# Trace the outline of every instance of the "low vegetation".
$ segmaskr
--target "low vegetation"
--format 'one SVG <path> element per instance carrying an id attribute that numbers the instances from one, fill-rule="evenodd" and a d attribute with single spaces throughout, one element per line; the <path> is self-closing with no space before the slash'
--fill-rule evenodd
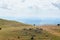
<path id="1" fill-rule="evenodd" d="M 0 21 L 0 40 L 60 40 L 60 36 L 56 36 L 41 28 L 38 28 L 31 25 L 23 24 L 22 22 L 22 24 L 18 22 L 13 21 L 1 20 Z"/>

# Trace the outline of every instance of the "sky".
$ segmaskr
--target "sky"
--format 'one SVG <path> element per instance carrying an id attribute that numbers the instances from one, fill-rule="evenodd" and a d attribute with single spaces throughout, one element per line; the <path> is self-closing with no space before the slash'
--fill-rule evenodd
<path id="1" fill-rule="evenodd" d="M 60 0 L 0 0 L 0 18 L 12 20 L 15 20 L 21 22 L 32 24 L 55 24 L 60 23 Z"/>

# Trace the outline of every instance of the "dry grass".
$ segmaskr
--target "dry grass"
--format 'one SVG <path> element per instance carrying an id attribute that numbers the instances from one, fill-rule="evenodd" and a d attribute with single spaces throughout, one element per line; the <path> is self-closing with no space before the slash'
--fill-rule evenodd
<path id="1" fill-rule="evenodd" d="M 1 19 L 0 20 L 0 28 L 2 28 L 0 31 L 0 40 L 31 40 L 32 35 L 35 35 L 34 40 L 60 40 L 60 33 L 58 32 L 56 32 L 58 31 L 54 29 L 58 29 L 59 31 L 60 27 L 48 25 L 49 26 L 43 25 L 45 26 L 35 27 L 31 25 L 21 23 L 14 21 L 9 21 Z M 43 31 L 41 29 L 42 27 Z"/>
<path id="2" fill-rule="evenodd" d="M 45 30 L 54 35 L 59 36 L 60 36 L 60 32 L 57 31 L 60 30 L 60 26 L 48 25 L 44 25 L 46 26 L 42 26 L 38 27 L 41 28 Z"/>

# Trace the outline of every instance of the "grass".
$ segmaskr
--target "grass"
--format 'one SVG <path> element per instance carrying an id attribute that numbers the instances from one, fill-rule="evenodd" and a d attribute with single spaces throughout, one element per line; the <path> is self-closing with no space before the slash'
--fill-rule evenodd
<path id="1" fill-rule="evenodd" d="M 60 29 L 54 29 L 52 30 L 56 31 L 60 33 Z"/>
<path id="2" fill-rule="evenodd" d="M 34 27 L 30 25 L 24 24 L 19 23 L 19 22 L 12 21 L 2 20 L 1 18 L 0 23 L 0 28 L 2 28 L 2 30 L 0 30 L 0 40 L 31 40 L 32 35 L 34 38 L 33 40 L 60 40 L 60 37 L 58 36 L 53 35 L 50 33 L 44 30 L 40 30 L 39 28 Z"/>
<path id="3" fill-rule="evenodd" d="M 50 29 L 57 32 L 60 33 L 60 26 L 56 26 L 52 28 Z"/>
<path id="4" fill-rule="evenodd" d="M 7 39 L 12 40 L 12 39 L 17 40 L 31 40 L 32 35 L 35 35 L 34 40 L 51 40 L 49 39 L 54 40 L 60 40 L 60 37 L 53 35 L 43 30 L 42 33 L 39 33 L 35 32 L 35 29 L 29 30 L 28 29 L 26 30 L 21 29 L 21 31 L 19 28 L 15 30 L 16 29 L 12 29 L 12 31 L 10 27 L 10 29 L 6 28 L 3 29 L 5 30 L 0 30 L 0 39 L 3 40 L 9 40 Z M 46 36 L 47 34 L 47 38 Z M 18 37 L 19 37 L 19 38 L 18 39 Z"/>

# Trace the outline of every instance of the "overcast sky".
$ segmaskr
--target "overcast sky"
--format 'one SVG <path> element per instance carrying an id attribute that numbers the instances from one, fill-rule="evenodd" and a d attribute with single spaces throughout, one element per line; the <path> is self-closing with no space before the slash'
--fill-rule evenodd
<path id="1" fill-rule="evenodd" d="M 57 18 L 60 19 L 60 0 L 0 0 L 0 18 L 5 18 L 5 19 L 12 19 L 12 20 L 16 20 L 16 19 L 19 20 L 19 19 L 29 19 L 30 18 L 30 19 L 33 19 L 34 18 L 34 21 L 36 17 L 37 19 L 45 20 L 45 19 L 50 18 L 50 19 L 53 19 L 53 18 L 55 19 Z M 35 22 L 35 21 L 34 22 Z"/>

